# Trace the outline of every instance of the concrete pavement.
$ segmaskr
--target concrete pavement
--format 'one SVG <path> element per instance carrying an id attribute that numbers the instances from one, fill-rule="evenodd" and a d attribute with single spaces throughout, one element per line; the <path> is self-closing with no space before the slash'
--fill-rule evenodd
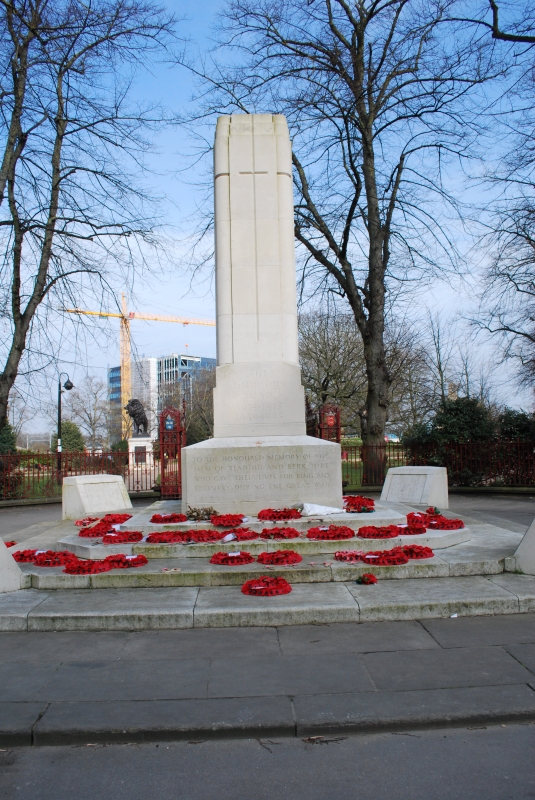
<path id="1" fill-rule="evenodd" d="M 389 730 L 406 731 L 425 728 L 535 721 L 535 613 L 509 616 L 269 628 L 198 629 L 144 632 L 19 632 L 0 634 L 0 746 L 84 744 L 250 737 L 299 737 Z"/>

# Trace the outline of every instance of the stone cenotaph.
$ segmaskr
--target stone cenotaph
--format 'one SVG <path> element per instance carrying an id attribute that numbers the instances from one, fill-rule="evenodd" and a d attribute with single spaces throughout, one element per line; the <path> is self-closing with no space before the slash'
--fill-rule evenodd
<path id="1" fill-rule="evenodd" d="M 342 508 L 341 445 L 306 436 L 304 390 L 301 384 L 298 347 L 291 142 L 285 116 L 262 114 L 218 117 L 214 153 L 217 345 L 216 387 L 214 391 L 214 438 L 182 449 L 183 503 L 195 507 L 214 506 L 220 513 L 239 512 L 252 515 L 267 507 L 279 508 L 303 501 Z"/>

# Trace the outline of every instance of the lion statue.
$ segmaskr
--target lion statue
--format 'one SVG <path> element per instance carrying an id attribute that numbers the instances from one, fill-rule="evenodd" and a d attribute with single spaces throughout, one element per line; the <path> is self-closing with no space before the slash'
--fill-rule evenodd
<path id="1" fill-rule="evenodd" d="M 130 399 L 125 407 L 124 407 L 128 414 L 132 418 L 134 425 L 134 435 L 138 435 L 142 433 L 146 435 L 148 434 L 148 421 L 146 413 L 142 404 L 138 399 Z"/>

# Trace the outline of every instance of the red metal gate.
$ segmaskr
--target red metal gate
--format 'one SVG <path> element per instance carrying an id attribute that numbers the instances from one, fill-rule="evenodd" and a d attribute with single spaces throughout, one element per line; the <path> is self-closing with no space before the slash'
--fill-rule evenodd
<path id="1" fill-rule="evenodd" d="M 159 419 L 160 463 L 161 467 L 160 477 L 161 499 L 181 499 L 181 449 L 186 443 L 186 433 L 183 421 L 183 416 L 178 408 L 167 407 L 162 410 Z"/>
<path id="2" fill-rule="evenodd" d="M 319 438 L 339 443 L 341 439 L 341 428 L 340 411 L 339 407 L 331 404 L 325 404 L 319 408 Z"/>

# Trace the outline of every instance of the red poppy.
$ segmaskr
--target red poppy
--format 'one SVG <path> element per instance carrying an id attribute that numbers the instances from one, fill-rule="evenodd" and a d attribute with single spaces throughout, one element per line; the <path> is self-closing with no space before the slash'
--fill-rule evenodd
<path id="1" fill-rule="evenodd" d="M 302 560 L 302 556 L 297 552 L 290 550 L 280 550 L 273 552 L 264 552 L 259 555 L 257 559 L 259 563 L 266 565 L 288 565 L 300 563 Z"/>
<path id="2" fill-rule="evenodd" d="M 190 537 L 190 541 L 196 543 L 210 543 L 219 541 L 227 535 L 225 531 L 203 530 L 199 530 L 195 531 L 189 531 Z"/>
<path id="3" fill-rule="evenodd" d="M 185 543 L 190 540 L 191 531 L 170 531 L 166 532 L 156 532 L 152 533 L 147 536 L 146 542 L 150 544 L 170 544 Z"/>
<path id="4" fill-rule="evenodd" d="M 225 532 L 224 536 L 228 536 L 229 534 L 233 534 L 237 541 L 249 541 L 258 538 L 259 534 L 256 532 L 252 531 L 248 528 L 238 528 Z"/>
<path id="5" fill-rule="evenodd" d="M 141 541 L 143 537 L 143 533 L 138 531 L 120 531 L 118 532 L 114 532 L 104 535 L 102 542 L 104 544 L 116 544 L 135 543 Z"/>
<path id="6" fill-rule="evenodd" d="M 17 542 L 15 541 L 6 541 L 4 543 L 7 548 L 9 548 L 17 544 Z"/>
<path id="7" fill-rule="evenodd" d="M 390 525 L 388 526 L 365 526 L 360 528 L 357 533 L 357 537 L 367 539 L 385 539 L 394 538 L 400 535 L 401 529 L 395 525 Z"/>
<path id="8" fill-rule="evenodd" d="M 19 563 L 33 563 L 37 552 L 35 549 L 26 549 L 28 550 L 18 551 L 12 554 L 13 558 Z"/>
<path id="9" fill-rule="evenodd" d="M 106 557 L 103 561 L 109 562 L 112 566 L 113 569 L 121 569 L 139 567 L 146 565 L 148 563 L 148 559 L 143 555 L 128 556 L 123 554 L 115 554 Z"/>
<path id="10" fill-rule="evenodd" d="M 254 558 L 247 552 L 241 551 L 237 553 L 218 552 L 213 554 L 210 560 L 210 563 L 221 565 L 245 565 L 254 562 Z"/>
<path id="11" fill-rule="evenodd" d="M 362 557 L 362 561 L 370 565 L 377 566 L 397 566 L 406 564 L 409 560 L 409 558 L 400 547 L 395 547 L 390 550 L 376 551 L 372 551 L 368 552 Z"/>
<path id="12" fill-rule="evenodd" d="M 341 526 L 332 525 L 328 526 L 314 527 L 309 529 L 306 535 L 308 539 L 319 540 L 336 540 L 349 539 L 355 537 L 355 531 L 347 526 Z"/>
<path id="13" fill-rule="evenodd" d="M 116 524 L 122 524 L 128 520 L 133 516 L 130 514 L 106 514 L 102 519 L 102 521 L 113 525 Z"/>
<path id="14" fill-rule="evenodd" d="M 457 518 L 453 519 L 447 518 L 441 515 L 436 515 L 438 516 L 433 517 L 429 525 L 429 528 L 437 530 L 455 530 L 464 528 L 464 522 L 460 519 Z"/>
<path id="15" fill-rule="evenodd" d="M 245 515 L 239 514 L 223 514 L 221 515 L 212 515 L 210 518 L 211 524 L 215 526 L 228 527 L 235 527 L 240 525 L 243 521 Z"/>
<path id="16" fill-rule="evenodd" d="M 406 545 L 402 547 L 403 552 L 412 560 L 413 559 L 419 560 L 422 559 L 430 558 L 434 556 L 432 549 L 428 547 L 416 545 Z"/>
<path id="17" fill-rule="evenodd" d="M 98 520 L 98 517 L 89 517 L 89 516 L 82 519 L 78 520 L 73 523 L 78 527 L 86 527 L 90 525 Z"/>
<path id="18" fill-rule="evenodd" d="M 103 520 L 102 520 L 92 527 L 88 528 L 84 528 L 80 530 L 78 535 L 83 538 L 98 538 L 114 531 L 112 524 Z"/>
<path id="19" fill-rule="evenodd" d="M 338 561 L 349 563 L 356 563 L 361 560 L 364 555 L 363 551 L 338 551 L 334 553 L 334 558 Z"/>
<path id="20" fill-rule="evenodd" d="M 162 524 L 168 524 L 179 523 L 187 521 L 187 516 L 183 514 L 175 513 L 169 514 L 153 514 L 150 520 L 151 523 Z"/>
<path id="21" fill-rule="evenodd" d="M 296 528 L 286 527 L 275 528 L 264 528 L 259 537 L 265 540 L 270 539 L 276 540 L 293 539 L 299 537 L 299 533 Z"/>
<path id="22" fill-rule="evenodd" d="M 375 509 L 374 499 L 361 496 L 345 496 L 343 499 L 345 510 L 351 513 L 373 512 Z"/>
<path id="23" fill-rule="evenodd" d="M 365 573 L 358 578 L 355 583 L 366 585 L 372 585 L 377 583 L 377 577 L 370 573 Z"/>
<path id="24" fill-rule="evenodd" d="M 425 534 L 427 530 L 426 525 L 420 525 L 412 523 L 405 527 L 399 526 L 399 535 L 403 536 L 408 535 L 418 535 Z"/>
<path id="25" fill-rule="evenodd" d="M 267 508 L 269 509 L 264 509 L 258 512 L 258 519 L 264 521 L 283 521 L 301 518 L 301 513 L 299 510 L 291 508 L 275 509 Z"/>
<path id="26" fill-rule="evenodd" d="M 32 562 L 37 566 L 42 567 L 53 567 L 64 566 L 72 562 L 77 560 L 77 557 L 72 553 L 68 551 L 57 551 L 47 550 L 47 552 L 36 554 Z"/>
<path id="27" fill-rule="evenodd" d="M 246 581 L 241 588 L 243 594 L 255 596 L 273 596 L 287 594 L 292 591 L 292 586 L 282 577 L 263 576 Z"/>
<path id="28" fill-rule="evenodd" d="M 65 574 L 75 574 L 84 575 L 97 574 L 111 570 L 112 564 L 106 560 L 78 560 L 67 563 L 63 571 Z"/>

